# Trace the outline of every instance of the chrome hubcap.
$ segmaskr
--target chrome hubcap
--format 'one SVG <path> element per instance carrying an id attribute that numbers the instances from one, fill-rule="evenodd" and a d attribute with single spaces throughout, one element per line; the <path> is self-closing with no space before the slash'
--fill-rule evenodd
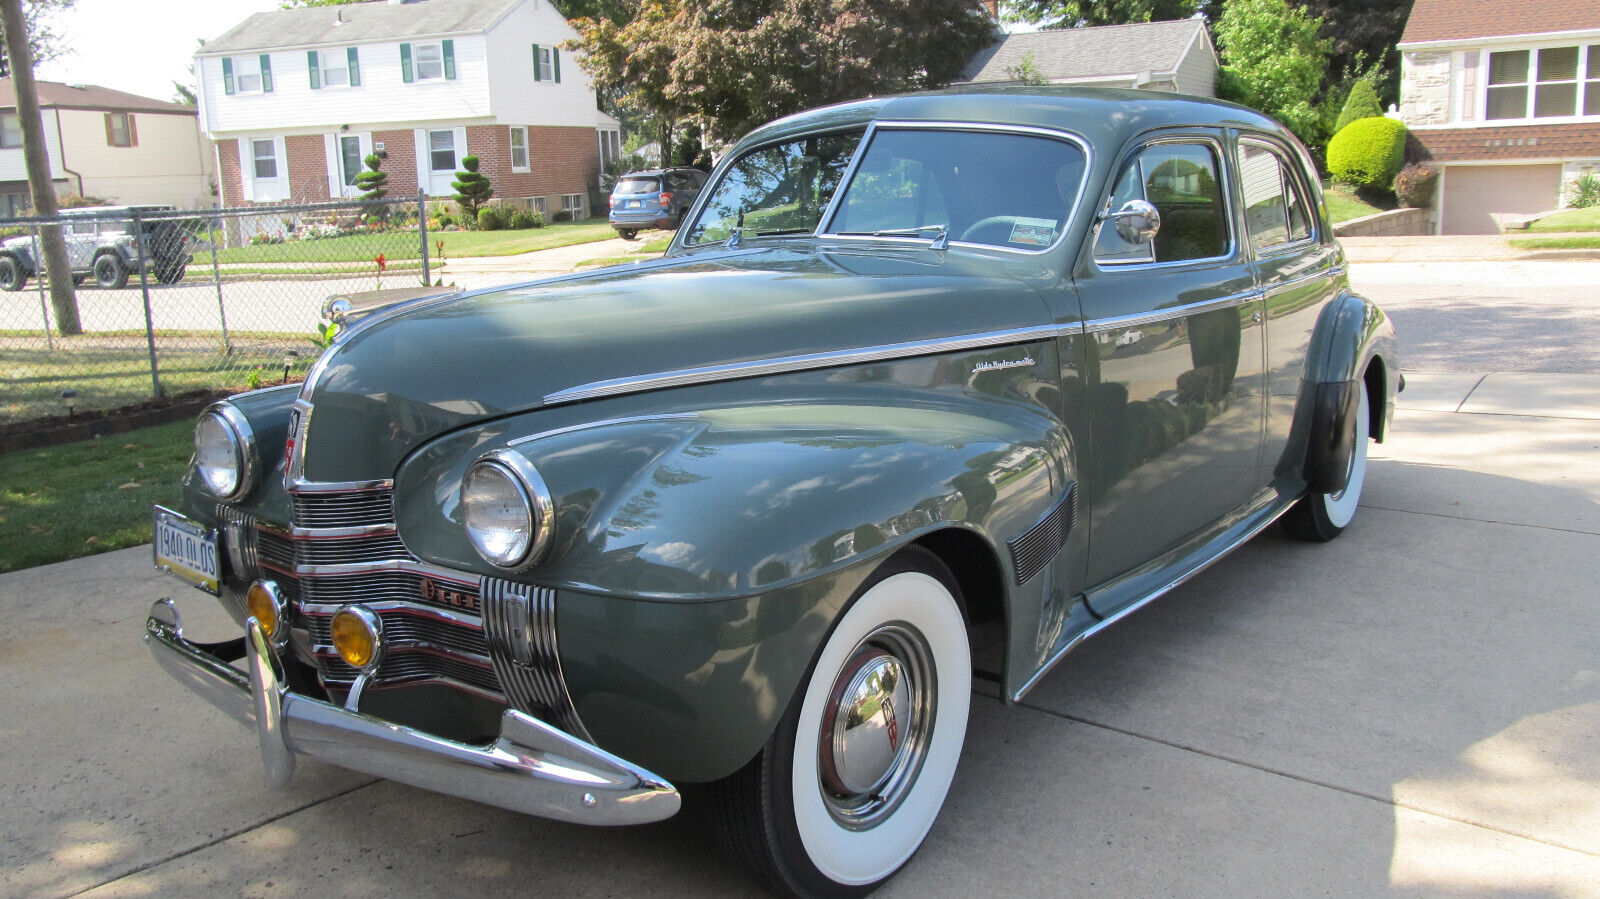
<path id="1" fill-rule="evenodd" d="M 883 625 L 859 643 L 837 676 L 822 718 L 819 745 L 821 783 L 824 799 L 835 819 L 850 829 L 869 829 L 893 811 L 909 790 L 921 766 L 931 732 L 934 690 L 932 662 L 924 639 L 907 625 Z"/>

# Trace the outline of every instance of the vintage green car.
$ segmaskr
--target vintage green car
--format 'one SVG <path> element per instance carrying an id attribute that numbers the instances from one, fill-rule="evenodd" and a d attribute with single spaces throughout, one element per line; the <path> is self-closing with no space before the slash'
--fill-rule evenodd
<path id="1" fill-rule="evenodd" d="M 1265 116 L 1225 103 L 1155 93 L 1044 88 L 961 89 L 820 108 L 761 127 L 727 154 L 663 260 L 473 293 L 337 300 L 329 312 L 347 325 L 301 385 L 254 391 L 214 405 L 200 417 L 182 510 L 156 509 L 156 563 L 218 594 L 244 635 L 221 645 L 187 641 L 170 600 L 152 608 L 145 638 L 164 667 L 257 732 L 270 784 L 284 783 L 298 754 L 489 804 L 570 822 L 617 825 L 671 817 L 689 784 L 734 857 L 772 890 L 798 895 L 859 894 L 889 877 L 917 851 L 941 809 L 961 751 L 975 677 L 1015 702 L 1074 646 L 1181 583 L 1274 522 L 1315 541 L 1337 537 L 1356 513 L 1370 440 L 1383 440 L 1401 384 L 1391 325 L 1373 304 L 1352 292 L 1312 167 L 1297 140 Z"/>

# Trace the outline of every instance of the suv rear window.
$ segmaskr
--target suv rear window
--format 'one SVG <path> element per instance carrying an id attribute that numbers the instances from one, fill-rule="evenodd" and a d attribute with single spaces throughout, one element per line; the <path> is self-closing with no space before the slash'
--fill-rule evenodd
<path id="1" fill-rule="evenodd" d="M 641 194 L 659 192 L 661 183 L 655 178 L 638 178 L 630 177 L 621 179 L 617 182 L 614 192 L 621 194 Z"/>

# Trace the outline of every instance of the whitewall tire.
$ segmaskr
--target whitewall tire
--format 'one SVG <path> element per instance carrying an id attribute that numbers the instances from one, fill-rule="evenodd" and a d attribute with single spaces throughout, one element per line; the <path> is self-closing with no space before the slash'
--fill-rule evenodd
<path id="1" fill-rule="evenodd" d="M 1354 433 L 1351 456 L 1347 468 L 1346 487 L 1337 493 L 1311 493 L 1301 498 L 1285 517 L 1284 524 L 1291 534 L 1302 539 L 1323 542 L 1334 539 L 1352 522 L 1358 508 L 1365 479 L 1370 437 L 1371 408 L 1366 383 L 1364 378 L 1360 383 L 1357 408 L 1353 424 Z"/>

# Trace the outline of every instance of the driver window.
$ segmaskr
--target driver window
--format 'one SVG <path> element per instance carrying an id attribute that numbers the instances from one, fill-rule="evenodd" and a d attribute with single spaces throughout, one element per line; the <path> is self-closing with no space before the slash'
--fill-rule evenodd
<path id="1" fill-rule="evenodd" d="M 1159 232 L 1148 246 L 1125 242 L 1117 232 L 1114 218 L 1101 222 L 1095 245 L 1095 261 L 1105 264 L 1125 264 L 1135 262 L 1172 262 L 1222 257 L 1227 253 L 1229 234 L 1226 209 L 1218 177 L 1219 166 L 1216 154 L 1208 144 L 1159 143 L 1146 148 L 1121 175 L 1105 209 L 1114 213 L 1130 200 L 1141 199 L 1153 205 L 1162 217 Z"/>

